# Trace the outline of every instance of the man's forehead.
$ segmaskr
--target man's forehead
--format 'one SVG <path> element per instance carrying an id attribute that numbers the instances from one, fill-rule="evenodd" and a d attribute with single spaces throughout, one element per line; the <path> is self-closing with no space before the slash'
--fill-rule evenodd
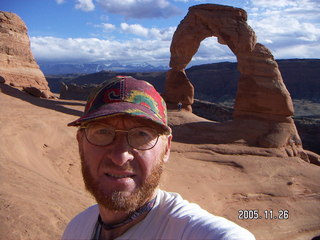
<path id="1" fill-rule="evenodd" d="M 101 118 L 94 121 L 92 122 L 96 122 L 110 124 L 112 125 L 122 123 L 126 125 L 137 125 L 142 126 L 155 127 L 156 124 L 149 120 L 134 116 L 127 115 L 123 114 L 125 115 L 118 115 Z"/>

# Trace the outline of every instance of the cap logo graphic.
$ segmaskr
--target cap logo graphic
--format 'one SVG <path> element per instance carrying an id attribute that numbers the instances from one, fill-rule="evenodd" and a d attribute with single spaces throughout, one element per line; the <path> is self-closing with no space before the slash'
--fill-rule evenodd
<path id="1" fill-rule="evenodd" d="M 105 92 L 104 97 L 104 102 L 108 103 L 119 102 L 121 101 L 120 90 L 121 89 L 112 88 L 114 89 L 110 89 Z"/>

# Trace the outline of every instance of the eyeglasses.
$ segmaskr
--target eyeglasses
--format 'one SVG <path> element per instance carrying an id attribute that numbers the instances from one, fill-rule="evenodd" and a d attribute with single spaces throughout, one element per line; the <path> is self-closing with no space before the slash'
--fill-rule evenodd
<path id="1" fill-rule="evenodd" d="M 127 130 L 122 130 L 116 129 L 110 125 L 99 123 L 92 123 L 85 126 L 80 127 L 85 128 L 85 132 L 86 138 L 91 144 L 99 146 L 106 146 L 112 143 L 114 140 L 117 132 L 126 133 L 127 139 L 128 144 L 133 148 L 139 150 L 148 150 L 153 148 L 158 142 L 159 134 L 156 130 L 148 127 L 140 127 L 134 128 Z"/>

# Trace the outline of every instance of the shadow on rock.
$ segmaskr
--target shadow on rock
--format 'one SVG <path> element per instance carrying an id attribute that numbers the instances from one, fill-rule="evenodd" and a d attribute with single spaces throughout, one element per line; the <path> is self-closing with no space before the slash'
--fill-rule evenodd
<path id="1" fill-rule="evenodd" d="M 1 92 L 5 94 L 22 100 L 30 103 L 37 106 L 45 108 L 50 109 L 63 113 L 76 116 L 80 116 L 82 115 L 82 111 L 76 110 L 62 106 L 64 105 L 77 106 L 85 105 L 86 104 L 77 102 L 61 101 L 53 100 L 38 98 L 34 97 L 26 93 L 5 84 L 0 84 L 0 86 Z"/>

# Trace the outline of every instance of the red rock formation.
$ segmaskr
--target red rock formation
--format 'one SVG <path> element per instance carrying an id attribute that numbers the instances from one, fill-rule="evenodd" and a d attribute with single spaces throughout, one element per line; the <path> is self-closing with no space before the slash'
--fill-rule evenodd
<path id="1" fill-rule="evenodd" d="M 41 92 L 41 97 L 50 97 L 54 95 L 49 90 L 48 84 L 42 72 L 36 62 L 32 54 L 30 47 L 30 43 L 25 23 L 15 13 L 4 12 L 0 11 L 0 77 L 0 81 L 15 87 L 28 89 L 28 87 L 36 88 Z"/>
<path id="2" fill-rule="evenodd" d="M 222 131 L 215 129 L 216 135 L 220 135 L 219 142 L 230 143 L 236 141 L 246 145 L 270 148 L 281 148 L 289 156 L 299 156 L 308 161 L 308 157 L 303 151 L 300 138 L 292 119 L 293 111 L 293 105 L 290 95 L 285 86 L 280 72 L 272 54 L 265 46 L 256 42 L 256 36 L 253 30 L 247 23 L 247 14 L 243 9 L 213 4 L 204 4 L 190 7 L 188 13 L 179 25 L 173 37 L 170 49 L 171 53 L 170 68 L 166 77 L 164 97 L 170 109 L 176 109 L 178 102 L 182 102 L 183 108 L 190 111 L 194 98 L 192 85 L 189 81 L 184 70 L 198 49 L 202 40 L 208 37 L 215 36 L 220 44 L 226 44 L 237 57 L 240 76 L 234 109 L 234 121 L 224 126 Z"/>

